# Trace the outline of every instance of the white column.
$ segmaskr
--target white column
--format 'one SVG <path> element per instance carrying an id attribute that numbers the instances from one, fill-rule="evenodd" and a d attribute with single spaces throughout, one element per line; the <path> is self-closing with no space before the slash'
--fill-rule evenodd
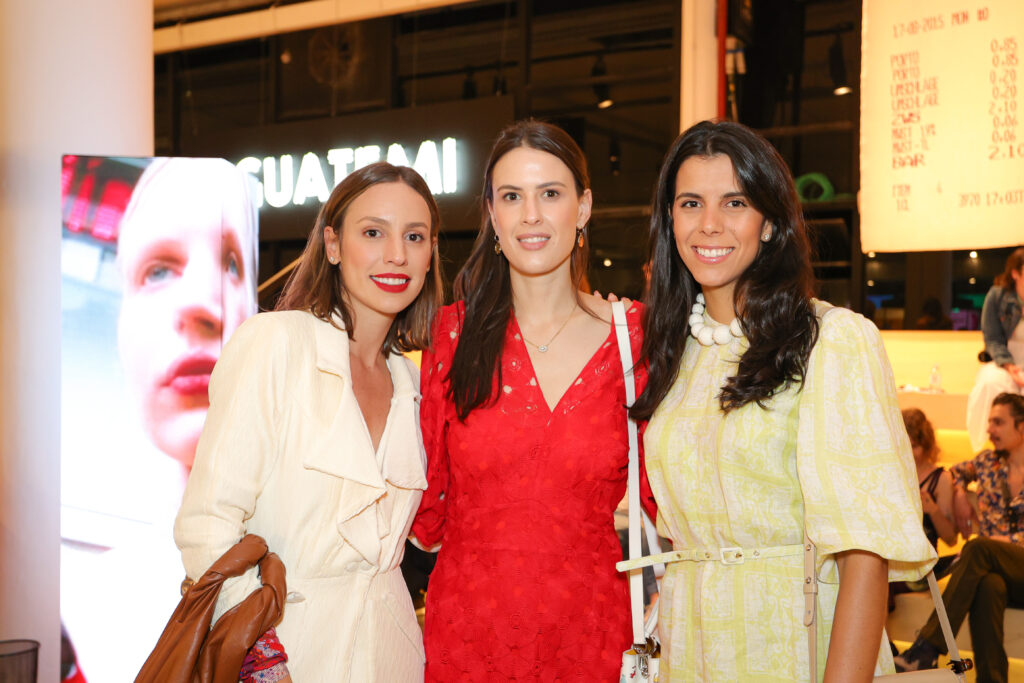
<path id="1" fill-rule="evenodd" d="M 61 155 L 67 153 L 151 156 L 153 145 L 153 114 L 152 1 L 141 0 L 0 0 L 0 639 L 29 638 L 41 641 L 38 681 L 58 681 L 59 651 L 59 583 L 60 325 Z"/>
<path id="2" fill-rule="evenodd" d="M 703 120 L 718 117 L 718 61 L 716 23 L 716 0 L 681 0 L 681 14 L 680 131 L 684 131 L 692 125 Z"/>

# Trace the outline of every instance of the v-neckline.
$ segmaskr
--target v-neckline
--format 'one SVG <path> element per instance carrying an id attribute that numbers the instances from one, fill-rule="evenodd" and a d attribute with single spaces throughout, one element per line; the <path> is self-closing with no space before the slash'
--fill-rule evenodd
<path id="1" fill-rule="evenodd" d="M 597 358 L 606 347 L 610 338 L 614 340 L 615 332 L 614 321 L 610 325 L 609 333 L 580 370 L 553 406 L 548 403 L 537 374 L 516 317 L 513 312 L 511 317 L 513 326 L 513 338 L 521 348 L 529 368 L 530 374 L 534 383 L 533 387 L 540 395 L 540 403 L 547 409 L 549 420 L 558 413 L 558 409 L 566 398 L 580 382 L 583 377 Z"/>
<path id="2" fill-rule="evenodd" d="M 390 355 L 385 360 L 392 391 L 391 395 L 388 400 L 388 409 L 384 426 L 381 432 L 379 441 L 375 444 L 362 406 L 355 392 L 354 382 L 352 388 L 352 393 L 368 444 L 380 468 L 383 464 L 383 458 L 381 450 L 391 422 L 395 398 L 397 392 L 395 374 L 392 369 Z M 351 367 L 349 371 L 351 377 Z"/>

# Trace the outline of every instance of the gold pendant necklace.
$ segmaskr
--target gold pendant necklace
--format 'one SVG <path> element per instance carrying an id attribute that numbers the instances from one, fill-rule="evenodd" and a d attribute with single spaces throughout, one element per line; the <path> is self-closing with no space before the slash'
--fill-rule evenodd
<path id="1" fill-rule="evenodd" d="M 543 353 L 547 352 L 551 344 L 555 339 L 565 328 L 579 304 L 575 304 L 569 315 L 559 328 L 545 344 L 538 345 L 527 339 L 523 333 L 522 337 L 525 342 L 536 348 L 539 352 Z"/>

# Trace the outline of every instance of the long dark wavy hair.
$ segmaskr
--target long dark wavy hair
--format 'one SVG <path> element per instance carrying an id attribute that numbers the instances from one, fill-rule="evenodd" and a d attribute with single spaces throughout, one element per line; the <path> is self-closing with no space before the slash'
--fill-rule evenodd
<path id="1" fill-rule="evenodd" d="M 1024 277 L 1024 247 L 1017 247 L 1007 258 L 1003 272 L 995 278 L 993 284 L 1008 290 L 1014 290 L 1015 282 L 1012 272 L 1017 271 L 1019 277 Z"/>
<path id="2" fill-rule="evenodd" d="M 347 211 L 353 201 L 375 184 L 400 182 L 411 188 L 425 200 L 430 216 L 430 232 L 433 243 L 430 271 L 420 292 L 412 304 L 398 314 L 392 324 L 381 348 L 382 354 L 420 350 L 429 347 L 432 322 L 443 300 L 443 282 L 436 241 L 440 228 L 440 213 L 429 187 L 419 174 L 411 168 L 376 162 L 352 172 L 336 186 L 322 207 L 310 233 L 299 264 L 289 277 L 274 310 L 304 310 L 337 327 L 332 317 L 335 313 L 341 318 L 350 340 L 354 333 L 351 313 L 345 302 L 346 292 L 338 266 L 329 263 L 324 243 L 324 228 L 329 225 L 340 234 Z"/>
<path id="3" fill-rule="evenodd" d="M 734 307 L 750 345 L 739 361 L 736 374 L 729 378 L 718 399 L 725 413 L 753 402 L 763 407 L 774 394 L 795 382 L 802 382 L 810 352 L 817 338 L 818 324 L 811 300 L 814 284 L 810 243 L 791 173 L 779 154 L 766 139 L 738 123 L 703 121 L 686 130 L 673 144 L 664 160 L 653 199 L 649 250 L 650 276 L 645 299 L 644 338 L 640 362 L 649 363 L 649 381 L 630 412 L 636 419 L 649 419 L 675 381 L 689 333 L 688 317 L 700 287 L 678 254 L 674 236 L 672 212 L 677 174 L 683 163 L 691 157 L 708 158 L 723 155 L 730 159 L 740 188 L 752 206 L 773 226 L 770 241 L 761 244 L 753 263 L 741 275 L 734 291 Z"/>
<path id="4" fill-rule="evenodd" d="M 481 226 L 470 256 L 454 281 L 454 297 L 465 302 L 465 312 L 459 340 L 448 375 L 450 399 L 454 402 L 459 420 L 465 420 L 473 409 L 487 403 L 491 398 L 495 387 L 501 384 L 500 355 L 512 308 L 511 284 L 508 260 L 494 250 L 496 234 L 490 218 L 489 206 L 493 200 L 493 168 L 503 156 L 514 149 L 524 147 L 546 152 L 556 157 L 566 165 L 572 174 L 578 197 L 589 187 L 589 176 L 584 154 L 574 140 L 562 129 L 549 123 L 528 119 L 511 124 L 500 133 L 493 146 L 486 166 L 481 197 Z M 579 286 L 588 269 L 588 249 L 574 246 L 570 260 L 570 274 L 577 299 Z"/>

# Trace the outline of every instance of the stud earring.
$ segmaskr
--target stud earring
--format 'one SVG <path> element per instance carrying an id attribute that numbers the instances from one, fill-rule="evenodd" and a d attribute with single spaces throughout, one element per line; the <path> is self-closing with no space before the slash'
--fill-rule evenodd
<path id="1" fill-rule="evenodd" d="M 773 233 L 772 228 L 773 227 L 770 223 L 769 225 L 765 227 L 762 233 L 761 237 L 761 241 L 765 243 L 769 242 L 771 238 Z"/>
<path id="2" fill-rule="evenodd" d="M 577 243 L 580 248 L 583 248 L 584 244 L 584 231 L 581 226 L 577 226 Z"/>
<path id="3" fill-rule="evenodd" d="M 495 254 L 500 255 L 502 252 L 501 246 L 497 234 L 495 234 L 494 237 L 495 242 L 494 246 L 494 250 Z"/>

